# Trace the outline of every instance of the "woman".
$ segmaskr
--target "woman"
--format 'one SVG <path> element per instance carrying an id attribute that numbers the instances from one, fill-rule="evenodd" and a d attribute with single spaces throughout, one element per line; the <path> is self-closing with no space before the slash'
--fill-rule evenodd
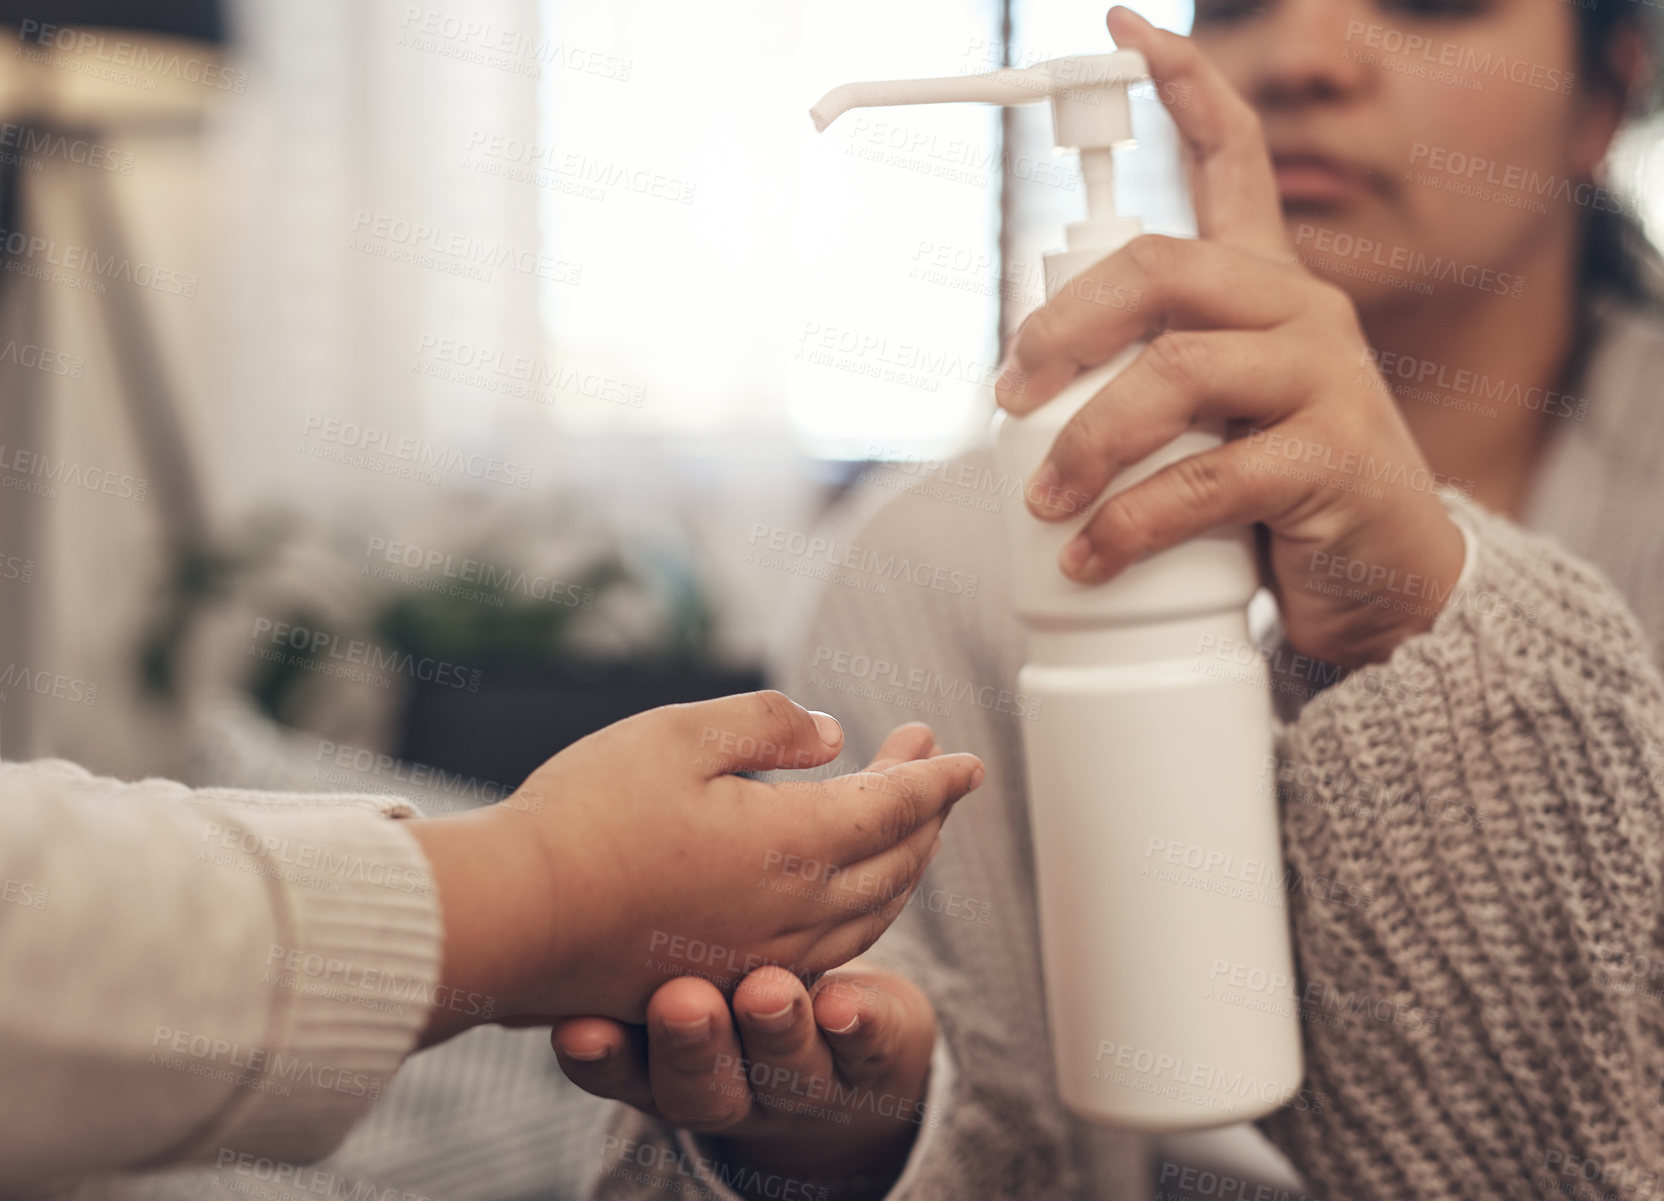
<path id="1" fill-rule="evenodd" d="M 1110 14 L 1115 41 L 1144 51 L 1193 158 L 1200 243 L 1142 238 L 1092 269 L 1099 287 L 1136 288 L 1145 300 L 1135 314 L 1058 297 L 1021 328 L 996 391 L 1002 406 L 1023 412 L 1141 336 L 1152 345 L 1069 425 L 1034 495 L 1096 494 L 1113 473 L 1207 413 L 1237 420 L 1250 432 L 1225 448 L 1178 464 L 1109 502 L 1059 567 L 1089 581 L 1221 522 L 1259 522 L 1287 648 L 1357 671 L 1292 708 L 1276 749 L 1287 860 L 1297 879 L 1336 885 L 1290 892 L 1308 1070 L 1301 1100 L 1262 1123 L 1319 1195 L 1343 1199 L 1649 1195 L 1664 1157 L 1664 1009 L 1654 983 L 1664 908 L 1664 695 L 1652 649 L 1664 633 L 1664 540 L 1660 534 L 1664 327 L 1613 197 L 1593 183 L 1614 134 L 1646 75 L 1645 7 L 1624 1 L 1200 0 L 1193 41 L 1161 33 L 1121 9 Z M 920 894 L 949 901 L 910 909 L 862 977 L 872 991 L 850 1035 L 828 1034 L 829 1008 L 778 972 L 753 974 L 727 1007 L 695 981 L 673 981 L 650 1002 L 645 1051 L 614 1057 L 605 1075 L 569 1057 L 626 1044 L 611 1023 L 570 1022 L 554 1036 L 573 1080 L 705 1136 L 675 1135 L 758 1196 L 756 1170 L 838 1194 L 976 1197 L 1145 1196 L 1254 1196 L 1242 1182 L 1200 1183 L 1062 1112 L 1049 1089 L 1016 714 L 967 707 L 933 723 L 986 756 L 993 803 L 956 828 Z M 854 516 L 851 539 L 880 553 L 919 549 L 987 581 L 974 611 L 918 595 L 823 595 L 808 636 L 803 695 L 841 696 L 853 681 L 828 668 L 846 650 L 953 679 L 1010 687 L 1023 654 L 1003 584 L 999 517 L 939 500 L 941 485 Z M 924 1120 L 881 1122 L 855 1102 L 863 1089 L 923 1103 Z M 823 1079 L 844 1102 L 835 1122 L 794 1110 L 790 1096 Z M 671 1046 L 654 1022 L 708 1018 L 704 1041 Z M 844 706 L 861 745 L 891 706 Z M 743 1054 L 750 1090 L 725 1089 L 722 1067 Z M 633 1119 L 619 1137 L 669 1139 L 664 1127 Z M 991 921 L 965 921 L 953 897 L 986 903 Z"/>

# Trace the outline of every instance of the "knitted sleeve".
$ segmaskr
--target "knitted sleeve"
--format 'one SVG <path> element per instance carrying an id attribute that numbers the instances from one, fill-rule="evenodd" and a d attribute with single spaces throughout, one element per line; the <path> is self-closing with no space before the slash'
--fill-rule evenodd
<path id="1" fill-rule="evenodd" d="M 416 811 L 398 798 L 198 790 L 160 779 L 131 783 L 96 777 L 66 762 L 0 763 L 0 1131 L 0 1193 L 10 1196 L 43 1185 L 106 1171 L 187 1163 L 294 1169 L 333 1149 L 379 1097 L 422 1029 L 440 971 L 441 937 L 438 903 L 422 849 L 396 819 Z"/>
<path id="2" fill-rule="evenodd" d="M 1360 881 L 1367 904 L 1337 905 L 1319 891 L 1290 892 L 1309 1089 L 1322 1103 L 1280 1112 L 1261 1123 L 1321 1197 L 1375 1201 L 1656 1195 L 1664 1165 L 1664 941 L 1661 936 L 1664 860 L 1664 688 L 1642 634 L 1616 590 L 1597 573 L 1552 544 L 1475 510 L 1471 586 L 1450 598 L 1433 629 L 1316 697 L 1281 735 L 1279 770 L 1285 851 L 1292 878 Z"/>

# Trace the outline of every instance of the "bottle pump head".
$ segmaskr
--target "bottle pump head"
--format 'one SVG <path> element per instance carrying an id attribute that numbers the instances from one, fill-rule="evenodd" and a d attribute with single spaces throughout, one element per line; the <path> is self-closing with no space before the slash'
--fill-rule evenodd
<path id="1" fill-rule="evenodd" d="M 1087 198 L 1087 220 L 1068 225 L 1066 250 L 1046 256 L 1047 295 L 1055 294 L 1069 278 L 1141 233 L 1142 225 L 1136 217 L 1119 217 L 1115 210 L 1113 147 L 1133 143 L 1127 87 L 1150 77 L 1143 55 L 1132 49 L 1114 53 L 1056 58 L 1025 69 L 1008 68 L 985 74 L 944 78 L 853 83 L 834 88 L 810 110 L 818 132 L 823 132 L 837 117 L 854 108 L 971 101 L 1007 106 L 1050 98 L 1055 142 L 1059 149 L 1079 151 Z"/>

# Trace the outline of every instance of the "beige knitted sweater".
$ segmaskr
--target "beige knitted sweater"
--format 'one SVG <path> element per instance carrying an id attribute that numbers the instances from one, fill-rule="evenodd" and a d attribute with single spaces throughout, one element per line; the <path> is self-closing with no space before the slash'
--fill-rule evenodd
<path id="1" fill-rule="evenodd" d="M 1333 886 L 1291 891 L 1310 1094 L 1318 1101 L 1261 1123 L 1304 1175 L 1310 1195 L 1352 1201 L 1664 1195 L 1664 693 L 1654 655 L 1664 625 L 1664 333 L 1656 319 L 1609 313 L 1578 395 L 1590 401 L 1585 419 L 1559 422 L 1535 484 L 1524 528 L 1475 511 L 1469 601 L 1449 604 L 1431 632 L 1405 642 L 1389 660 L 1320 691 L 1280 733 L 1278 760 L 1286 858 L 1299 877 Z M 1013 686 L 1023 651 L 1010 606 L 998 507 L 1012 499 L 981 452 L 934 470 L 879 478 L 836 531 L 825 562 L 882 564 L 895 555 L 910 569 L 829 570 L 783 678 L 793 697 L 843 720 L 853 764 L 898 722 L 928 719 L 945 747 L 977 751 L 990 768 L 984 789 L 957 809 L 919 896 L 873 954 L 922 984 L 937 1006 L 940 1033 L 929 1115 L 897 1196 L 944 1199 L 1101 1197 L 1272 1198 L 1228 1177 L 1175 1179 L 1134 1139 L 1077 1123 L 1054 1099 L 1044 1025 L 1018 708 L 998 699 Z M 683 1191 L 717 1194 L 687 1138 L 664 1174 Z M 602 1179 L 601 1196 L 656 1196 L 667 1183 L 642 1170 Z M 670 1146 L 674 1135 L 621 1110 L 611 1135 Z"/>

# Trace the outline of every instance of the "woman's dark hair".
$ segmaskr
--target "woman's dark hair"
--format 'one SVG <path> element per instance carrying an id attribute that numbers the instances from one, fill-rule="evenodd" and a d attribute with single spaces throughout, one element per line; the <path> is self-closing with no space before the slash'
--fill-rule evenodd
<path id="1" fill-rule="evenodd" d="M 1660 45 L 1648 0 L 1563 0 L 1572 5 L 1577 16 L 1582 79 L 1589 88 L 1613 91 L 1632 117 L 1652 112 L 1659 102 L 1656 67 Z M 1664 261 L 1646 236 L 1626 200 L 1614 206 L 1594 206 L 1585 222 L 1580 267 L 1582 292 L 1614 294 L 1630 302 L 1664 304 Z M 1639 82 L 1624 80 L 1617 68 L 1613 54 L 1617 38 L 1630 29 L 1639 34 L 1648 58 Z"/>

